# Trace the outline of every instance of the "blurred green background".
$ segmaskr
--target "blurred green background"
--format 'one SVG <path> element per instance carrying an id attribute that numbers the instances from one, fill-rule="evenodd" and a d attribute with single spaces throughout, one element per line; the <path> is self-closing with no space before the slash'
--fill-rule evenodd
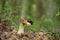
<path id="1" fill-rule="evenodd" d="M 20 21 L 19 20 L 21 16 L 25 16 L 27 18 L 32 20 L 33 21 L 33 25 L 30 27 L 25 27 L 26 32 L 27 31 L 30 30 L 37 31 L 41 31 L 54 32 L 60 32 L 60 0 L 0 0 L 0 18 L 2 18 L 10 21 L 10 25 L 15 27 L 18 28 L 19 27 L 19 23 Z"/>

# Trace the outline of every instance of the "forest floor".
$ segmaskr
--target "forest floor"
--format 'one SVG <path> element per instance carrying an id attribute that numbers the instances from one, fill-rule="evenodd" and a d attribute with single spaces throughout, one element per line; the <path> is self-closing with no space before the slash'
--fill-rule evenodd
<path id="1" fill-rule="evenodd" d="M 37 31 L 35 32 L 31 30 L 26 32 L 25 33 L 21 38 L 17 33 L 17 30 L 13 29 L 15 28 L 8 27 L 8 23 L 5 22 L 7 21 L 1 21 L 1 18 L 0 20 L 0 40 L 60 40 L 60 33 L 53 33 L 41 32 L 39 31 L 38 33 Z"/>

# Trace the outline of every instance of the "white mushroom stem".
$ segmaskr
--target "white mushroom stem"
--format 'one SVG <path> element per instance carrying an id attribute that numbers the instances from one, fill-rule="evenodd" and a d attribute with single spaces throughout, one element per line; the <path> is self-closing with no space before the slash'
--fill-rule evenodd
<path id="1" fill-rule="evenodd" d="M 19 28 L 17 34 L 21 35 L 20 36 L 24 34 L 24 27 L 23 23 L 20 23 Z"/>

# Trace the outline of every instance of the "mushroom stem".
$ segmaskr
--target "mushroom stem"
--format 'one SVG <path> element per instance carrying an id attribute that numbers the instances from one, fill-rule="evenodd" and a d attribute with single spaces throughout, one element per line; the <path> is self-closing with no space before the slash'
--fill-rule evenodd
<path id="1" fill-rule="evenodd" d="M 20 23 L 19 28 L 17 34 L 21 35 L 20 36 L 24 34 L 24 27 L 23 23 Z"/>

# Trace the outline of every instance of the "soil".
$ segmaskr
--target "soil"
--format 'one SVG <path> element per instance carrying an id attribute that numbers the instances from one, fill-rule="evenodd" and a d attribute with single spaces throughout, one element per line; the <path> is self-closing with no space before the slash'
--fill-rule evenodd
<path id="1" fill-rule="evenodd" d="M 20 36 L 17 34 L 17 30 L 13 29 L 15 28 L 8 27 L 8 22 L 4 20 L 2 21 L 0 18 L 0 40 L 60 40 L 60 33 L 54 34 L 56 33 L 52 33 L 42 32 L 39 31 L 38 33 L 37 31 L 35 32 L 31 30 L 26 32 L 25 33 L 24 35 Z M 59 35 L 58 36 L 58 34 L 59 34 Z"/>

